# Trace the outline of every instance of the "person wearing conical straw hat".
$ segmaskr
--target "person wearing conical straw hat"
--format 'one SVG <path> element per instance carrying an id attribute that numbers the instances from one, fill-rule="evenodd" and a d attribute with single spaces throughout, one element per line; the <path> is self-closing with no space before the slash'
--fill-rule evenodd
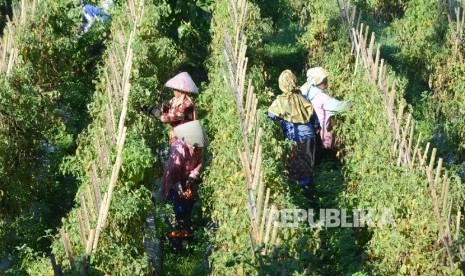
<path id="1" fill-rule="evenodd" d="M 287 166 L 290 178 L 296 181 L 305 188 L 305 192 L 309 193 L 311 188 L 313 173 L 315 146 L 315 129 L 319 129 L 318 121 L 314 113 L 313 106 L 307 101 L 301 95 L 297 85 L 297 77 L 289 70 L 284 70 L 279 77 L 279 87 L 283 94 L 277 96 L 268 110 L 268 117 L 279 121 L 284 135 L 286 139 L 294 142 L 293 148 L 287 155 L 286 166 Z"/>
<path id="2" fill-rule="evenodd" d="M 189 122 L 196 119 L 194 102 L 191 96 L 193 94 L 198 94 L 198 89 L 191 77 L 187 72 L 181 72 L 166 82 L 165 86 L 174 90 L 174 96 L 168 103 L 163 106 L 160 120 L 165 123 L 169 124 L 171 128 L 170 135 L 170 145 L 176 140 L 173 128 L 184 123 Z"/>
<path id="3" fill-rule="evenodd" d="M 308 69 L 307 73 L 307 81 L 301 88 L 301 92 L 305 99 L 312 103 L 318 118 L 321 128 L 320 135 L 323 149 L 332 149 L 334 142 L 334 138 L 332 132 L 331 117 L 344 110 L 352 108 L 350 102 L 340 101 L 328 95 L 326 92 L 328 85 L 328 78 L 330 75 L 328 71 L 321 67 L 316 67 Z"/>
<path id="4" fill-rule="evenodd" d="M 188 223 L 193 205 L 195 201 L 195 194 L 197 183 L 199 179 L 202 166 L 202 149 L 208 146 L 208 138 L 198 120 L 194 120 L 177 126 L 173 130 L 177 138 L 171 146 L 169 156 L 164 168 L 162 187 L 162 192 L 164 197 L 172 202 L 177 220 L 181 224 L 181 228 L 186 225 L 182 224 Z"/>

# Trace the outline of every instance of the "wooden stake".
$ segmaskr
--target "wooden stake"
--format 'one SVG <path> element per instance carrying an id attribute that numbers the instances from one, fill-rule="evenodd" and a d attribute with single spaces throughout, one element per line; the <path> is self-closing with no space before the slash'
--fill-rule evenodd
<path id="1" fill-rule="evenodd" d="M 264 241 L 265 246 L 268 245 L 270 239 L 271 227 L 271 226 L 274 221 L 274 217 L 277 210 L 275 205 L 272 205 L 269 214 L 267 221 L 265 234 Z"/>
<path id="2" fill-rule="evenodd" d="M 88 234 L 90 231 L 90 224 L 89 220 L 88 211 L 86 204 L 85 199 L 83 195 L 82 194 L 80 198 L 81 202 L 81 209 L 83 213 L 85 226 L 86 228 L 86 233 Z"/>
<path id="3" fill-rule="evenodd" d="M 92 162 L 92 172 L 91 176 L 93 191 L 95 199 L 95 201 L 97 205 L 97 209 L 100 209 L 101 207 L 101 193 L 100 188 L 98 183 L 98 179 L 97 170 L 96 166 L 94 162 Z"/>
<path id="4" fill-rule="evenodd" d="M 263 208 L 262 216 L 261 221 L 259 235 L 259 243 L 262 243 L 263 239 L 264 230 L 265 226 L 266 218 L 267 213 L 266 212 L 268 208 L 268 206 L 270 195 L 270 188 L 267 188 L 266 194 L 265 201 Z"/>
<path id="5" fill-rule="evenodd" d="M 77 214 L 79 225 L 80 233 L 81 237 L 81 241 L 84 248 L 85 247 L 87 242 L 86 239 L 86 235 L 88 235 L 87 230 L 88 229 L 84 226 L 83 219 L 81 214 L 81 210 L 78 210 Z"/>
<path id="6" fill-rule="evenodd" d="M 258 223 L 261 218 L 262 212 L 263 199 L 265 191 L 264 178 L 264 174 L 262 171 L 261 175 L 258 189 L 257 196 L 258 196 L 257 201 L 257 208 L 256 206 L 257 212 L 257 218 L 256 223 L 257 221 L 257 227 L 259 227 Z"/>
<path id="7" fill-rule="evenodd" d="M 431 153 L 430 163 L 428 169 L 431 173 L 433 172 L 434 164 L 436 158 L 437 148 L 433 148 L 432 155 Z"/>
<path id="8" fill-rule="evenodd" d="M 456 226 L 454 240 L 457 241 L 459 237 L 460 232 L 461 216 L 461 212 L 460 208 L 457 212 L 456 222 Z"/>
<path id="9" fill-rule="evenodd" d="M 75 264 L 74 263 L 74 259 L 68 234 L 67 234 L 63 228 L 60 229 L 60 234 L 62 239 L 66 255 L 69 261 L 71 270 L 74 269 Z"/>
<path id="10" fill-rule="evenodd" d="M 436 172 L 434 184 L 435 187 L 437 187 L 440 180 L 441 175 L 441 171 L 443 163 L 443 158 L 439 158 L 437 167 Z"/>
<path id="11" fill-rule="evenodd" d="M 262 162 L 262 145 L 259 146 L 259 151 L 257 160 L 255 165 L 256 167 L 254 172 L 253 173 L 254 176 L 252 185 L 252 189 L 254 189 L 255 190 L 259 181 L 260 176 L 261 172 Z"/>
<path id="12" fill-rule="evenodd" d="M 248 161 L 246 152 L 242 152 L 240 156 L 241 158 L 244 169 L 247 182 L 247 187 L 250 188 L 252 187 L 253 177 L 252 173 L 250 169 L 250 165 Z"/>
<path id="13" fill-rule="evenodd" d="M 86 197 L 87 201 L 89 204 L 90 213 L 93 221 L 94 221 L 97 219 L 98 213 L 99 212 L 98 208 L 95 203 L 94 205 L 93 198 L 93 196 L 90 189 L 89 185 L 86 185 Z"/>

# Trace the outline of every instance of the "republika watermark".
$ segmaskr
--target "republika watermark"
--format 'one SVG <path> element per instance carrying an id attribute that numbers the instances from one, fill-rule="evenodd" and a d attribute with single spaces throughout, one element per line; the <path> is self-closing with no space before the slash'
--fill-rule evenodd
<path id="1" fill-rule="evenodd" d="M 389 209 L 385 209 L 381 211 L 372 209 L 363 210 L 357 209 L 353 210 L 341 209 L 320 209 L 316 210 L 312 209 L 283 209 L 273 213 L 273 221 L 281 221 L 281 227 L 293 228 L 301 226 L 304 223 L 308 223 L 309 226 L 314 228 L 321 227 L 331 228 L 332 227 L 360 228 L 369 227 L 395 227 L 396 225 L 392 211 Z"/>

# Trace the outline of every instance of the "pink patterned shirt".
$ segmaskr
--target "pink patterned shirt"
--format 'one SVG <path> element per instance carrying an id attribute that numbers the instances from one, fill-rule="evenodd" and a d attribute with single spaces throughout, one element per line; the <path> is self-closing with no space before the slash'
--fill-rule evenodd
<path id="1" fill-rule="evenodd" d="M 168 197 L 170 189 L 178 182 L 184 183 L 190 178 L 198 179 L 199 178 L 202 166 L 202 148 L 194 148 L 182 140 L 178 139 L 171 146 L 169 159 L 165 165 L 163 180 L 163 193 L 165 197 Z"/>

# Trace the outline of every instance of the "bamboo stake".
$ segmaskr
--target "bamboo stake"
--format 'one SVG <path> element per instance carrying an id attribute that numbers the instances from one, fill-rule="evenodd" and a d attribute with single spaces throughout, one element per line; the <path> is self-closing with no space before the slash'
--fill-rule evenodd
<path id="1" fill-rule="evenodd" d="M 449 185 L 450 181 L 447 174 L 447 170 L 446 173 L 444 177 L 443 187 L 442 194 L 442 206 L 441 210 L 442 210 L 444 214 L 445 209 L 446 211 L 447 205 L 446 207 L 448 200 Z"/>
<path id="2" fill-rule="evenodd" d="M 451 231 L 450 227 L 450 223 L 452 212 L 453 203 L 453 199 L 451 198 L 449 206 L 449 210 L 446 219 L 446 238 L 449 245 L 452 245 Z"/>
<path id="3" fill-rule="evenodd" d="M 461 216 L 461 212 L 460 208 L 457 212 L 456 222 L 456 226 L 454 240 L 457 241 L 459 237 L 460 232 Z"/>
<path id="4" fill-rule="evenodd" d="M 380 88 L 383 86 L 384 80 L 383 78 L 384 76 L 383 70 L 385 69 L 384 64 L 384 59 L 381 59 L 379 68 L 378 77 L 378 84 Z M 378 49 L 379 51 L 379 46 Z"/>
<path id="5" fill-rule="evenodd" d="M 82 194 L 80 198 L 81 202 L 81 209 L 83 213 L 85 226 L 86 226 L 86 233 L 88 234 L 90 230 L 90 224 L 89 219 L 88 212 L 85 200 L 83 195 Z"/>
<path id="6" fill-rule="evenodd" d="M 81 241 L 84 248 L 85 247 L 87 242 L 86 239 L 86 235 L 88 235 L 87 230 L 84 225 L 82 216 L 81 211 L 82 210 L 78 210 L 77 214 L 79 225 L 80 233 L 81 237 Z"/>
<path id="7" fill-rule="evenodd" d="M 443 158 L 439 158 L 438 163 L 436 170 L 436 173 L 434 182 L 434 186 L 437 187 L 440 180 L 441 175 L 441 171 L 443 163 Z"/>
<path id="8" fill-rule="evenodd" d="M 411 163 L 410 157 L 412 145 L 413 145 L 414 132 L 415 122 L 416 121 L 412 120 L 411 125 L 410 133 L 409 136 L 409 140 L 407 149 L 406 154 L 406 162 L 407 164 Z"/>
<path id="9" fill-rule="evenodd" d="M 431 153 L 430 163 L 428 169 L 432 174 L 433 170 L 433 169 L 436 156 L 437 150 L 437 148 L 433 148 L 432 155 Z"/>
<path id="10" fill-rule="evenodd" d="M 256 216 L 257 218 L 256 223 L 257 221 L 257 226 L 259 226 L 258 223 L 261 217 L 262 213 L 262 209 L 264 193 L 265 193 L 264 178 L 264 174 L 262 171 L 261 175 L 258 189 L 257 196 L 258 196 L 257 201 L 257 206 L 256 208 L 257 212 Z"/>
<path id="11" fill-rule="evenodd" d="M 74 259 L 69 238 L 67 234 L 63 228 L 60 229 L 60 234 L 62 239 L 66 255 L 69 261 L 70 265 L 70 269 L 74 269 Z"/>
<path id="12" fill-rule="evenodd" d="M 101 207 L 101 193 L 100 188 L 98 182 L 98 178 L 96 166 L 94 162 L 92 162 L 92 172 L 91 177 L 93 190 L 96 204 L 97 204 L 97 209 L 99 210 Z"/>
<path id="13" fill-rule="evenodd" d="M 372 66 L 374 62 L 373 58 L 373 54 L 375 38 L 375 33 L 373 32 L 372 31 L 370 43 L 368 50 L 368 64 L 366 65 Z M 367 34 L 368 36 L 368 32 L 367 30 Z"/>
<path id="14" fill-rule="evenodd" d="M 256 136 L 255 137 L 254 154 L 252 161 L 252 170 L 254 170 L 256 166 L 257 161 L 259 154 L 259 152 L 261 152 L 260 144 L 262 135 L 263 135 L 263 129 L 260 127 Z"/>
<path id="15" fill-rule="evenodd" d="M 277 237 L 279 226 L 280 225 L 279 221 L 274 221 L 273 230 L 271 235 L 271 239 L 270 243 L 271 245 L 275 245 L 276 243 Z"/>
<path id="16" fill-rule="evenodd" d="M 274 216 L 276 211 L 277 213 L 276 206 L 272 204 L 267 221 L 265 235 L 264 242 L 265 246 L 267 246 L 269 242 L 270 238 L 271 228 L 272 223 L 274 222 Z"/>
<path id="17" fill-rule="evenodd" d="M 90 213 L 93 221 L 95 221 L 99 211 L 97 206 L 94 204 L 93 200 L 93 196 L 91 192 L 90 188 L 87 184 L 86 189 L 86 197 L 87 201 L 89 204 Z"/>
<path id="18" fill-rule="evenodd" d="M 239 150 L 239 156 L 241 160 L 243 168 L 244 168 L 244 172 L 246 179 L 248 185 L 246 186 L 251 189 L 253 180 L 251 171 L 250 170 L 250 165 L 248 164 L 247 157 L 245 152 L 240 152 Z"/>
<path id="19" fill-rule="evenodd" d="M 266 212 L 268 208 L 268 206 L 270 195 L 270 188 L 267 188 L 266 194 L 265 201 L 263 208 L 262 216 L 261 221 L 259 235 L 259 243 L 262 243 L 263 239 L 264 230 L 265 226 L 266 216 Z"/>
<path id="20" fill-rule="evenodd" d="M 422 134 L 421 132 L 420 132 L 415 148 L 412 156 L 410 166 L 410 170 L 412 170 L 415 162 L 415 160 L 419 146 L 421 140 Z"/>
<path id="21" fill-rule="evenodd" d="M 256 189 L 260 176 L 261 172 L 262 160 L 262 144 L 261 146 L 260 144 L 259 149 L 258 157 L 255 170 L 253 174 L 254 174 L 254 176 L 252 184 L 252 189 Z"/>
<path id="22" fill-rule="evenodd" d="M 103 210 L 102 215 L 100 226 L 97 226 L 95 235 L 95 239 L 93 248 L 95 249 L 97 247 L 101 230 L 101 225 L 105 225 L 112 197 L 113 191 L 115 187 L 118 177 L 122 162 L 122 152 L 124 143 L 126 136 L 126 127 L 123 127 L 123 131 L 119 140 L 117 157 L 116 160 L 111 177 L 110 184 L 108 190 L 108 202 L 103 206 Z M 124 104 L 123 107 L 124 109 Z"/>
<path id="23" fill-rule="evenodd" d="M 378 73 L 379 64 L 380 56 L 380 44 L 378 44 L 376 55 L 375 62 L 372 68 L 372 73 L 373 85 L 377 85 L 376 84 Z"/>
<path id="24" fill-rule="evenodd" d="M 95 229 L 91 229 L 90 231 L 89 238 L 87 241 L 86 251 L 86 255 L 89 256 L 90 256 L 90 255 L 92 251 L 92 246 L 94 242 L 95 234 Z"/>
<path id="25" fill-rule="evenodd" d="M 446 241 L 445 231 L 442 224 L 438 201 L 432 175 L 430 170 L 429 169 L 425 167 L 424 170 L 425 170 L 427 175 L 431 193 L 434 209 L 434 211 L 438 225 L 439 231 L 440 236 L 443 244 L 446 250 L 447 257 L 449 264 L 453 264 L 453 262 L 449 246 L 447 240 Z M 420 160 L 421 158 L 421 149 L 418 153 L 418 156 Z M 422 162 L 422 166 L 426 166 L 425 161 L 423 158 Z"/>
<path id="26" fill-rule="evenodd" d="M 424 154 L 421 160 L 422 161 L 421 164 L 423 167 L 423 164 L 427 163 L 426 162 L 427 155 L 429 150 L 430 145 L 429 141 L 426 146 Z"/>

